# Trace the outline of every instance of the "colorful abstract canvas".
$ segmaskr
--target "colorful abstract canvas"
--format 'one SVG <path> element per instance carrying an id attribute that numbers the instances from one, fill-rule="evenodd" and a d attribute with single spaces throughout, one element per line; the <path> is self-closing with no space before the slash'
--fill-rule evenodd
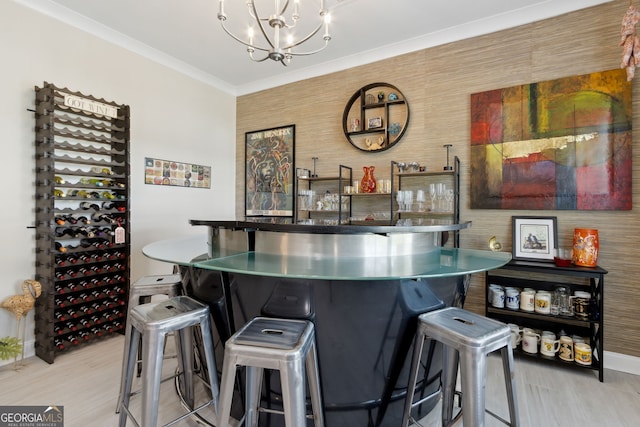
<path id="1" fill-rule="evenodd" d="M 619 69 L 471 94 L 471 145 L 470 208 L 475 209 L 551 210 L 630 210 L 632 205 L 632 84 L 626 80 L 625 70 Z"/>

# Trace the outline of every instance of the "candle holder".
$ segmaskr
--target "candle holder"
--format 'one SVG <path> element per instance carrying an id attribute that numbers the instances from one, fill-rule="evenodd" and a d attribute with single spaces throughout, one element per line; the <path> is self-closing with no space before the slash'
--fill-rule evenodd
<path id="1" fill-rule="evenodd" d="M 442 146 L 446 148 L 446 160 L 447 158 L 446 166 L 442 169 L 445 171 L 449 171 L 453 170 L 453 168 L 449 163 L 449 155 L 450 149 L 452 146 L 452 144 L 445 144 Z"/>

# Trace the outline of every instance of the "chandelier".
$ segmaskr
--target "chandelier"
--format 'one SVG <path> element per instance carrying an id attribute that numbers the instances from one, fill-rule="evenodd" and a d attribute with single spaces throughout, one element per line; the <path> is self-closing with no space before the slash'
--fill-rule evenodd
<path id="1" fill-rule="evenodd" d="M 320 0 L 320 6 L 317 23 L 309 24 L 313 28 L 306 28 L 307 34 L 300 36 L 296 36 L 295 31 L 299 29 L 297 25 L 301 19 L 300 10 L 300 0 L 274 0 L 274 8 L 270 15 L 260 16 L 255 3 L 265 2 L 261 0 L 246 0 L 251 23 L 249 27 L 246 39 L 242 39 L 231 32 L 225 24 L 228 18 L 224 8 L 224 0 L 219 0 L 219 10 L 217 16 L 224 31 L 235 40 L 245 45 L 251 59 L 256 62 L 261 62 L 269 59 L 281 62 L 285 67 L 289 64 L 293 56 L 302 56 L 315 54 L 325 49 L 331 39 L 329 32 L 330 15 L 324 5 L 324 0 Z M 308 51 L 301 51 L 296 48 L 314 37 L 324 26 L 324 33 L 322 37 L 324 41 L 322 46 L 314 50 Z M 258 57 L 254 56 L 257 50 L 265 54 Z M 293 3 L 293 10 L 286 16 L 291 3 Z"/>

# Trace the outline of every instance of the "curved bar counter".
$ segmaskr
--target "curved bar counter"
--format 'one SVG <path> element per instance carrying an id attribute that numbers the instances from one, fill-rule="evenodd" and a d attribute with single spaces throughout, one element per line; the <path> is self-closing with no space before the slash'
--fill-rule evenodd
<path id="1" fill-rule="evenodd" d="M 194 221 L 192 225 L 207 226 L 206 235 L 157 242 L 144 246 L 143 253 L 150 258 L 179 265 L 186 280 L 187 292 L 211 305 L 216 328 L 222 340 L 252 318 L 259 315 L 304 318 L 315 323 L 326 423 L 327 427 L 380 426 L 396 426 L 400 424 L 408 372 L 408 358 L 419 314 L 446 306 L 462 306 L 470 274 L 501 267 L 511 259 L 508 253 L 440 247 L 441 232 L 466 229 L 471 223 L 440 224 L 412 227 L 378 226 L 325 226 L 259 223 L 244 221 Z M 438 389 L 441 366 L 440 353 L 433 344 L 425 347 L 427 365 L 419 391 L 428 394 Z M 282 426 L 281 417 L 271 417 L 270 426 Z M 434 406 L 433 402 L 424 404 L 424 414 Z M 216 320 L 215 309 L 225 314 Z M 269 388 L 277 391 L 277 383 Z"/>

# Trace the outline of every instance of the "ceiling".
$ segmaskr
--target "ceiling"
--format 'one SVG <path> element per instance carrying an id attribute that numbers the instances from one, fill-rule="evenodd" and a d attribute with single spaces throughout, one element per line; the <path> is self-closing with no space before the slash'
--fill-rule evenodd
<path id="1" fill-rule="evenodd" d="M 126 48 L 235 95 L 241 95 L 419 50 L 548 18 L 610 1 L 604 0 L 324 0 L 331 13 L 331 42 L 326 49 L 315 55 L 294 57 L 288 68 L 271 60 L 259 63 L 251 61 L 244 47 L 224 33 L 217 19 L 219 0 L 13 0 L 59 20 Z M 229 17 L 227 21 L 247 25 L 245 0 L 225 0 L 225 11 Z M 319 10 L 319 0 L 300 0 L 314 3 L 314 10 Z M 268 8 L 273 4 L 267 0 L 256 0 Z"/>

